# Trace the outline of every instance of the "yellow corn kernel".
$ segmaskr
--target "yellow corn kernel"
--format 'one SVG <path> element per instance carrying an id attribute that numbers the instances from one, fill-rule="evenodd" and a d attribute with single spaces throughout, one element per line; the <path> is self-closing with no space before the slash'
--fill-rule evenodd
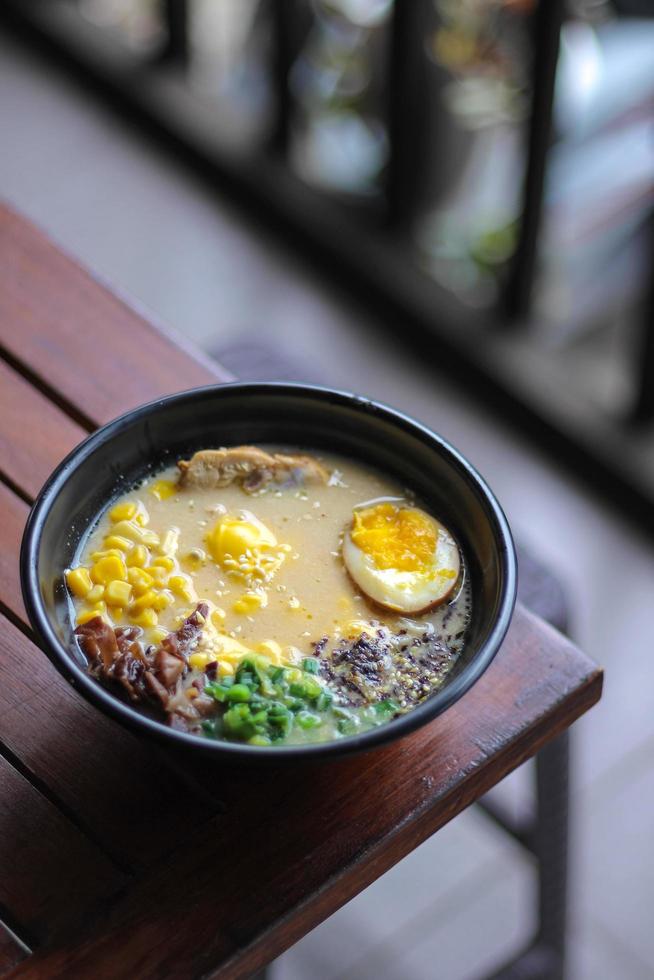
<path id="1" fill-rule="evenodd" d="M 133 518 L 134 522 L 142 528 L 148 525 L 150 520 L 149 513 L 143 502 L 139 500 L 137 503 L 137 511 Z"/>
<path id="2" fill-rule="evenodd" d="M 149 553 L 147 548 L 142 544 L 136 544 L 127 556 L 126 562 L 128 566 L 133 567 L 143 568 L 147 565 L 149 558 Z"/>
<path id="3" fill-rule="evenodd" d="M 221 646 L 219 651 L 221 657 L 226 655 L 235 654 L 241 657 L 252 653 L 251 649 L 234 637 L 222 635 L 217 638 L 217 643 Z"/>
<path id="4" fill-rule="evenodd" d="M 159 549 L 164 555 L 173 556 L 176 554 L 178 548 L 180 529 L 176 527 L 170 527 L 164 534 Z"/>
<path id="5" fill-rule="evenodd" d="M 104 616 L 107 611 L 106 603 L 104 601 L 100 600 L 93 605 L 92 610 L 96 615 Z"/>
<path id="6" fill-rule="evenodd" d="M 151 608 L 147 608 L 142 610 L 139 614 L 135 616 L 130 613 L 130 617 L 133 623 L 142 627 L 145 629 L 150 629 L 157 626 L 158 622 L 158 614 Z"/>
<path id="7" fill-rule="evenodd" d="M 221 628 L 226 618 L 226 613 L 222 608 L 218 607 L 214 607 L 210 612 L 210 618 L 212 625 L 218 629 Z"/>
<path id="8" fill-rule="evenodd" d="M 169 591 L 165 590 L 158 593 L 155 598 L 151 603 L 152 607 L 157 611 L 162 611 L 174 603 L 174 597 Z"/>
<path id="9" fill-rule="evenodd" d="M 220 656 L 219 658 L 221 662 L 229 663 L 233 665 L 238 665 L 240 662 L 249 652 L 241 653 L 234 651 L 220 651 Z M 214 653 L 213 658 L 215 661 L 217 658 L 217 653 Z"/>
<path id="10" fill-rule="evenodd" d="M 100 584 L 96 584 L 89 592 L 86 597 L 86 601 L 91 605 L 96 603 L 103 599 L 105 591 L 105 587 Z"/>
<path id="11" fill-rule="evenodd" d="M 155 482 L 150 488 L 150 493 L 159 500 L 163 500 L 167 499 L 175 494 L 177 490 L 177 484 L 173 481 L 161 479 Z"/>
<path id="12" fill-rule="evenodd" d="M 188 576 L 182 575 L 175 575 L 169 577 L 167 584 L 174 594 L 187 601 L 192 601 L 196 598 L 192 583 Z"/>
<path id="13" fill-rule="evenodd" d="M 141 568 L 129 568 L 127 574 L 128 581 L 133 587 L 134 595 L 140 596 L 147 592 L 154 583 L 154 579 L 150 574 Z"/>
<path id="14" fill-rule="evenodd" d="M 218 669 L 221 676 L 233 676 L 235 672 L 234 665 L 223 659 L 218 659 Z"/>
<path id="15" fill-rule="evenodd" d="M 157 547 L 159 546 L 160 540 L 159 535 L 155 532 L 146 528 L 140 528 L 140 535 L 139 542 L 150 548 Z"/>
<path id="16" fill-rule="evenodd" d="M 259 643 L 256 648 L 256 651 L 264 655 L 270 660 L 273 665 L 278 666 L 283 663 L 282 650 L 280 644 L 273 640 L 267 640 Z"/>
<path id="17" fill-rule="evenodd" d="M 68 587 L 73 594 L 79 598 L 85 598 L 92 588 L 92 582 L 87 568 L 81 566 L 76 568 L 66 570 L 65 576 Z"/>
<path id="18" fill-rule="evenodd" d="M 155 547 L 159 545 L 159 534 L 142 526 L 134 520 L 123 520 L 116 523 L 113 529 L 114 533 L 127 538 L 133 541 L 137 544 L 141 544 L 147 547 Z"/>
<path id="19" fill-rule="evenodd" d="M 132 550 L 134 546 L 133 542 L 127 538 L 113 534 L 109 534 L 104 539 L 104 544 L 107 549 L 114 549 L 122 552 L 126 552 Z"/>
<path id="20" fill-rule="evenodd" d="M 125 581 L 114 580 L 108 583 L 105 590 L 105 599 L 108 604 L 112 606 L 125 606 L 130 602 L 132 593 L 132 585 Z"/>
<path id="21" fill-rule="evenodd" d="M 151 642 L 155 644 L 160 644 L 168 635 L 168 631 L 164 628 L 158 626 L 151 631 L 150 638 Z"/>
<path id="22" fill-rule="evenodd" d="M 123 552 L 115 548 L 100 550 L 91 553 L 90 557 L 93 562 L 97 562 L 102 558 L 113 556 L 124 560 L 124 556 Z"/>
<path id="23" fill-rule="evenodd" d="M 76 620 L 77 625 L 82 625 L 97 617 L 100 614 L 94 609 L 90 609 L 79 613 Z"/>
<path id="24" fill-rule="evenodd" d="M 148 567 L 148 573 L 153 579 L 157 586 L 162 587 L 168 576 L 168 571 L 160 566 L 152 565 Z"/>
<path id="25" fill-rule="evenodd" d="M 127 578 L 127 570 L 123 558 L 116 555 L 107 555 L 99 559 L 92 567 L 90 572 L 91 578 L 96 584 L 106 584 L 113 580 L 125 581 Z"/>
<path id="26" fill-rule="evenodd" d="M 175 570 L 175 561 L 170 557 L 165 556 L 163 557 L 158 557 L 152 561 L 152 566 L 162 568 L 169 572 Z"/>
<path id="27" fill-rule="evenodd" d="M 250 614 L 267 605 L 268 599 L 266 592 L 245 592 L 233 605 L 233 610 L 238 613 L 243 614 Z"/>
<path id="28" fill-rule="evenodd" d="M 185 695 L 189 700 L 195 699 L 199 694 L 197 688 L 191 686 L 186 690 Z"/>
<path id="29" fill-rule="evenodd" d="M 214 653 L 206 652 L 195 652 L 190 655 L 188 661 L 189 665 L 194 669 L 203 670 L 209 663 L 216 662 L 216 656 Z"/>
<path id="30" fill-rule="evenodd" d="M 148 607 L 152 607 L 154 602 L 157 600 L 157 593 L 152 590 L 148 590 L 133 602 L 131 604 L 129 608 L 130 615 L 139 613 Z"/>
<path id="31" fill-rule="evenodd" d="M 137 505 L 133 502 L 122 502 L 115 505 L 109 512 L 109 518 L 114 523 L 126 520 L 130 520 L 137 514 Z"/>

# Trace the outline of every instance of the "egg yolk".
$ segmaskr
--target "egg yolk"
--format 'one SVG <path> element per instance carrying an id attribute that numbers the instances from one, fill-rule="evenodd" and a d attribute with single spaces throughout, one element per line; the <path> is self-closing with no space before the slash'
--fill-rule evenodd
<path id="1" fill-rule="evenodd" d="M 246 517 L 242 518 L 225 517 L 217 523 L 207 537 L 207 544 L 214 559 L 223 565 L 226 557 L 233 558 L 240 558 L 248 552 L 259 550 L 265 547 L 273 547 L 277 545 L 277 540 L 272 532 L 253 515 L 248 513 Z"/>
<path id="2" fill-rule="evenodd" d="M 249 587 L 253 588 L 270 582 L 291 549 L 288 544 L 278 544 L 276 536 L 256 516 L 248 511 L 244 511 L 237 517 L 224 516 L 207 535 L 205 539 L 209 552 L 216 562 L 231 576 L 240 580 Z M 246 605 L 242 605 L 235 611 L 246 612 Z M 259 606 L 265 604 L 259 601 Z"/>
<path id="3" fill-rule="evenodd" d="M 391 503 L 384 503 L 354 511 L 351 538 L 356 546 L 367 555 L 377 569 L 394 569 L 413 572 L 424 572 L 432 567 L 438 539 L 438 528 L 434 521 L 425 513 L 417 509 L 399 507 Z"/>

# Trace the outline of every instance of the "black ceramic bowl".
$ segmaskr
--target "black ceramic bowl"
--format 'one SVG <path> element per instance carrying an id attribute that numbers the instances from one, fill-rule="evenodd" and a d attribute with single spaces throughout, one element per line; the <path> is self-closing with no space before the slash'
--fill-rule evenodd
<path id="1" fill-rule="evenodd" d="M 497 652 L 509 624 L 516 594 L 516 559 L 508 523 L 492 493 L 470 464 L 447 442 L 409 417 L 364 397 L 324 388 L 274 383 L 236 384 L 199 388 L 152 402 L 125 414 L 91 435 L 62 462 L 43 488 L 31 512 L 24 535 L 21 554 L 22 591 L 29 618 L 43 646 L 57 668 L 90 701 L 123 724 L 162 740 L 224 759 L 270 761 L 331 756 L 366 749 L 402 735 L 433 719 L 461 697 L 481 675 Z M 85 662 L 73 636 L 62 575 L 101 510 L 143 476 L 199 448 L 244 443 L 282 443 L 313 450 L 333 450 L 367 462 L 395 476 L 416 491 L 458 538 L 469 565 L 472 587 L 473 615 L 466 647 L 442 688 L 413 710 L 383 726 L 352 737 L 314 745 L 264 748 L 205 739 L 165 727 L 117 698 L 87 674 Z"/>

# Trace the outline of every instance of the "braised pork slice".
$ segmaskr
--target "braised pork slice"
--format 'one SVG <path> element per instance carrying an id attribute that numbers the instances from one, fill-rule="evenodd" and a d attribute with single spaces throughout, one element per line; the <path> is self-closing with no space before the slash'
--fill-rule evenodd
<path id="1" fill-rule="evenodd" d="M 300 486 L 312 483 L 327 483 L 330 473 L 316 460 L 308 456 L 300 455 L 270 454 L 254 446 L 241 446 L 228 449 L 198 451 L 190 460 L 181 460 L 177 463 L 180 470 L 180 486 L 210 489 L 227 486 L 235 482 L 240 483 L 245 493 L 254 493 L 272 484 L 278 487 Z"/>

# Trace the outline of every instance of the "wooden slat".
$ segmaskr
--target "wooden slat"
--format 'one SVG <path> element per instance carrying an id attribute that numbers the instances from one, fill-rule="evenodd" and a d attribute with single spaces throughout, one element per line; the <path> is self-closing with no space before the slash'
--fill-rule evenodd
<path id="1" fill-rule="evenodd" d="M 186 846 L 175 860 L 134 885 L 123 901 L 72 948 L 38 953 L 14 972 L 16 977 L 112 978 L 125 975 L 243 978 L 270 960 L 360 891 L 572 722 L 601 697 L 602 673 L 577 649 L 520 607 L 502 650 L 482 680 L 448 712 L 410 737 L 367 755 L 316 767 L 291 767 L 279 770 L 230 770 L 216 776 L 223 790 L 224 813 L 202 832 L 190 835 Z"/>
<path id="2" fill-rule="evenodd" d="M 37 776 L 44 770 L 44 779 L 57 795 L 73 804 L 80 805 L 83 819 L 94 819 L 97 806 L 110 822 L 110 838 L 107 845 L 125 849 L 124 859 L 138 864 L 152 860 L 167 848 L 168 830 L 174 830 L 178 818 L 183 818 L 187 807 L 196 801 L 196 821 L 205 818 L 207 801 L 211 810 L 215 807 L 216 789 L 211 783 L 206 784 L 204 767 L 186 763 L 180 765 L 170 753 L 144 749 L 143 745 L 116 724 L 109 722 L 73 694 L 41 653 L 43 660 L 41 669 L 47 671 L 48 683 L 64 691 L 67 700 L 74 699 L 78 705 L 84 703 L 85 725 L 89 725 L 88 712 L 93 715 L 102 731 L 112 730 L 114 736 L 106 735 L 119 746 L 121 760 L 129 759 L 127 766 L 122 760 L 121 765 L 130 775 L 138 789 L 136 799 L 143 795 L 138 811 L 138 817 L 148 829 L 143 843 L 135 836 L 123 845 L 121 825 L 114 825 L 111 806 L 106 810 L 106 793 L 110 796 L 111 804 L 116 807 L 115 774 L 101 787 L 97 802 L 90 786 L 86 795 L 78 797 L 76 786 L 61 787 L 46 755 L 34 771 Z M 21 595 L 18 568 L 21 537 L 29 509 L 27 504 L 0 482 L 0 512 L 2 516 L 0 527 L 0 613 L 4 609 L 11 619 L 30 628 Z M 152 787 L 153 780 L 168 787 L 164 799 Z M 92 753 L 87 753 L 87 767 L 93 767 Z M 72 775 L 61 758 L 65 777 Z M 118 779 L 122 786 L 124 779 L 122 774 Z M 157 817 L 160 805 L 164 809 Z M 34 659 L 40 655 L 32 651 Z"/>
<path id="3" fill-rule="evenodd" d="M 4 758 L 0 758 L 0 902 L 27 934 L 40 943 L 50 941 L 92 921 L 103 903 L 125 885 L 126 879 L 97 848 L 50 803 Z"/>
<path id="4" fill-rule="evenodd" d="M 31 498 L 35 497 L 52 470 L 71 449 L 87 435 L 86 431 L 75 423 L 40 392 L 0 359 L 0 475 Z"/>
<path id="5" fill-rule="evenodd" d="M 27 623 L 27 618 L 22 599 L 20 587 L 18 564 L 22 534 L 29 511 L 28 505 L 0 482 L 0 608 L 4 608 L 17 619 Z"/>
<path id="6" fill-rule="evenodd" d="M 23 960 L 29 955 L 7 930 L 1 922 L 0 924 L 0 977 L 4 976 L 15 966 Z"/>
<path id="7" fill-rule="evenodd" d="M 87 424 L 101 424 L 140 403 L 179 390 L 230 379 L 227 373 L 212 361 L 186 351 L 74 262 L 32 225 L 6 208 L 0 205 L 0 346 L 19 368 Z"/>
<path id="8" fill-rule="evenodd" d="M 153 748 L 101 714 L 74 691 L 30 640 L 0 616 L 0 740 L 49 791 L 75 814 L 81 825 L 124 865 L 142 867 L 173 851 L 191 814 L 194 827 L 204 825 L 214 809 L 164 764 Z"/>

